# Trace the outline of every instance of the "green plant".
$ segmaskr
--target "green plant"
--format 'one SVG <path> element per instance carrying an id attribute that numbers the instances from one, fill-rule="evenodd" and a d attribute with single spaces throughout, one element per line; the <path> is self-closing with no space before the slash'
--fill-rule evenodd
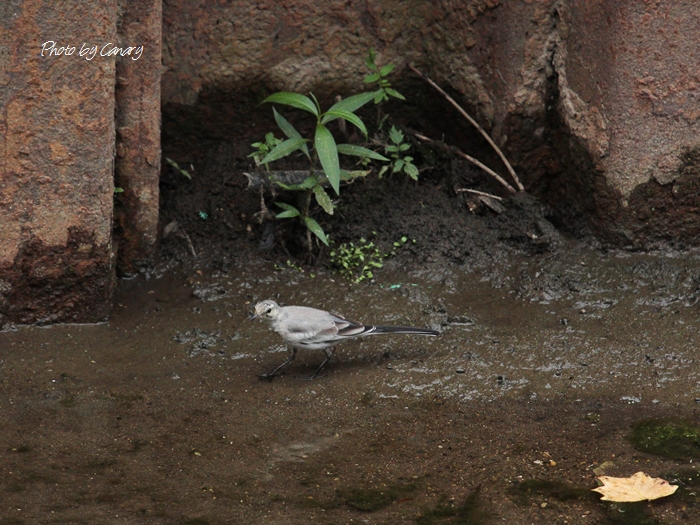
<path id="1" fill-rule="evenodd" d="M 167 157 L 165 157 L 166 161 L 181 174 L 190 180 L 192 179 L 192 178 L 188 171 L 185 170 L 181 168 L 180 167 L 177 162 Z"/>
<path id="2" fill-rule="evenodd" d="M 385 146 L 386 153 L 391 156 L 390 163 L 382 167 L 379 173 L 380 178 L 390 167 L 393 174 L 402 171 L 414 180 L 418 181 L 419 169 L 412 163 L 413 157 L 403 154 L 411 147 L 410 143 L 404 142 L 404 133 L 393 125 L 389 134 L 389 139 L 392 143 Z"/>
<path id="3" fill-rule="evenodd" d="M 364 83 L 377 83 L 379 89 L 375 94 L 374 100 L 375 104 L 388 100 L 390 96 L 402 100 L 406 100 L 404 96 L 391 87 L 391 83 L 385 78 L 396 68 L 393 63 L 388 64 L 380 68 L 376 63 L 376 54 L 374 48 L 370 48 L 367 58 L 365 60 L 366 66 L 373 72 L 364 78 Z"/>
<path id="4" fill-rule="evenodd" d="M 357 244 L 351 242 L 343 243 L 330 252 L 331 263 L 337 268 L 339 273 L 353 282 L 358 283 L 366 279 L 372 279 L 374 275 L 373 271 L 378 268 L 382 268 L 384 258 L 380 250 L 373 242 L 369 242 L 362 237 Z"/>
<path id="5" fill-rule="evenodd" d="M 283 141 L 275 137 L 273 133 L 272 132 L 265 134 L 265 140 L 263 141 L 253 143 L 251 147 L 257 150 L 247 156 L 253 158 L 257 167 L 258 167 L 262 164 L 262 160 L 278 145 Z M 265 168 L 268 172 L 269 170 L 268 164 L 265 164 Z"/>
<path id="6" fill-rule="evenodd" d="M 371 84 L 376 83 L 378 88 L 375 93 L 374 102 L 377 106 L 377 128 L 381 128 L 388 115 L 383 115 L 382 108 L 382 103 L 388 101 L 390 96 L 391 97 L 406 101 L 404 96 L 393 88 L 386 77 L 395 69 L 395 65 L 391 63 L 380 68 L 376 63 L 376 54 L 374 48 L 370 48 L 368 55 L 365 61 L 367 67 L 372 72 L 363 79 L 363 83 Z"/>
<path id="7" fill-rule="evenodd" d="M 355 283 L 368 279 L 373 279 L 375 270 L 383 267 L 383 261 L 388 258 L 396 255 L 396 251 L 408 242 L 408 237 L 402 236 L 400 240 L 393 243 L 391 251 L 387 253 L 382 253 L 380 249 L 374 243 L 363 238 L 356 244 L 352 242 L 343 243 L 329 253 L 332 265 L 338 269 L 338 273 Z M 414 238 L 412 243 L 416 243 Z"/>
<path id="8" fill-rule="evenodd" d="M 408 241 L 408 237 L 404 236 L 402 236 L 399 241 L 395 241 L 390 252 L 385 254 L 384 258 L 388 258 L 393 256 L 396 255 L 397 249 L 400 248 L 405 245 Z M 412 244 L 416 244 L 416 239 L 412 239 Z"/>
<path id="9" fill-rule="evenodd" d="M 316 123 L 313 139 L 302 137 L 295 127 L 273 108 L 273 112 L 276 123 L 287 138 L 274 146 L 259 162 L 264 165 L 285 157 L 296 151 L 301 151 L 307 157 L 310 167 L 310 176 L 299 184 L 288 185 L 277 182 L 284 190 L 304 192 L 304 198 L 300 209 L 290 204 L 282 202 L 276 203 L 283 211 L 277 215 L 278 219 L 299 217 L 307 229 L 307 244 L 310 252 L 312 248 L 311 233 L 328 246 L 328 237 L 316 220 L 309 215 L 312 195 L 326 213 L 333 214 L 334 205 L 323 186 L 325 182 L 329 183 L 336 195 L 339 195 L 341 180 L 349 180 L 367 173 L 363 172 L 348 172 L 340 168 L 339 154 L 348 155 L 385 161 L 389 159 L 367 148 L 350 144 L 337 144 L 327 126 L 331 121 L 341 118 L 352 124 L 367 137 L 367 129 L 355 112 L 375 97 L 377 93 L 371 92 L 358 94 L 338 102 L 323 112 L 316 98 L 310 92 L 310 97 L 298 93 L 280 92 L 266 98 L 262 103 L 278 103 L 306 111 L 316 117 Z M 317 171 L 319 163 L 322 171 Z M 309 142 L 314 145 L 309 149 Z"/>

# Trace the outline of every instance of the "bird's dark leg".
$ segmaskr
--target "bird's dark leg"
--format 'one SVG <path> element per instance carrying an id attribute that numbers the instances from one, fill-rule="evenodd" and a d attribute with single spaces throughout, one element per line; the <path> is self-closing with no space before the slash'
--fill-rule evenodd
<path id="1" fill-rule="evenodd" d="M 326 358 L 325 359 L 314 373 L 314 374 L 305 379 L 310 380 L 311 380 L 317 377 L 318 374 L 324 367 L 331 358 L 335 349 L 335 347 L 333 347 L 329 350 L 324 348 L 324 352 L 326 356 Z"/>
<path id="2" fill-rule="evenodd" d="M 290 355 L 286 361 L 272 370 L 272 371 L 266 374 L 262 374 L 258 376 L 261 379 L 267 379 L 271 381 L 278 371 L 287 365 L 295 359 L 296 355 L 297 349 L 292 347 L 290 353 Z"/>

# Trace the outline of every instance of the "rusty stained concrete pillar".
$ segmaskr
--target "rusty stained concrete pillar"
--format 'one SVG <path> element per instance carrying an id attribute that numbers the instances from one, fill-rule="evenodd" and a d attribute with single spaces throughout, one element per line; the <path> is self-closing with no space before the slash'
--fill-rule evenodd
<path id="1" fill-rule="evenodd" d="M 121 57 L 116 64 L 116 138 L 115 185 L 124 191 L 115 196 L 115 242 L 118 246 L 117 253 L 117 272 L 122 275 L 135 275 L 139 268 L 153 263 L 157 255 L 160 160 L 161 156 L 160 137 L 160 97 L 162 5 L 161 0 L 119 0 L 120 19 L 118 26 L 120 45 L 123 49 L 136 47 L 134 54 Z M 143 50 L 137 57 L 136 53 L 141 45 Z"/>
<path id="2" fill-rule="evenodd" d="M 17 0 L 0 4 L 0 218 L 0 327 L 9 323 L 89 322 L 105 320 L 109 312 L 114 285 L 114 257 L 112 247 L 115 58 L 99 55 L 103 45 L 117 42 L 117 0 L 108 0 L 98 3 L 74 0 L 59 3 L 36 0 Z M 88 61 L 90 46 L 97 46 L 97 52 Z"/>

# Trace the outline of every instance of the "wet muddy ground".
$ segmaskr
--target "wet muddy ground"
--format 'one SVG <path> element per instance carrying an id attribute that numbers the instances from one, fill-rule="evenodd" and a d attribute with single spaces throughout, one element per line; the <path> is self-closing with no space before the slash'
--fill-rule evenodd
<path id="1" fill-rule="evenodd" d="M 110 322 L 95 326 L 7 327 L 0 335 L 0 524 L 298 524 L 317 523 L 420 524 L 605 524 L 700 523 L 698 410 L 700 397 L 700 370 L 698 366 L 700 253 L 667 249 L 654 255 L 601 250 L 592 240 L 572 240 L 557 233 L 530 199 L 507 201 L 505 212 L 470 208 L 466 197 L 451 194 L 454 182 L 427 179 L 417 186 L 394 182 L 347 191 L 337 219 L 324 225 L 339 242 L 373 234 L 378 245 L 389 246 L 403 234 L 417 241 L 399 249 L 370 282 L 352 284 L 327 268 L 322 255 L 313 267 L 286 253 L 280 242 L 268 253 L 256 249 L 265 228 L 251 219 L 260 206 L 257 193 L 230 205 L 227 195 L 241 191 L 240 181 L 212 168 L 208 189 L 165 183 L 164 221 L 178 220 L 199 256 L 195 261 L 184 235 L 165 238 L 160 267 L 120 283 Z M 257 379 L 286 357 L 280 340 L 262 323 L 247 320 L 253 303 L 265 299 L 329 309 L 366 322 L 428 326 L 442 331 L 440 337 L 379 336 L 341 345 L 322 378 L 303 380 L 322 362 L 320 352 L 303 353 L 273 382 Z M 681 485 L 676 494 L 653 503 L 617 504 L 602 502 L 592 490 L 597 475 L 628 476 L 640 470 Z M 675 433 L 668 425 L 633 442 L 629 437 L 651 418 L 674 419 L 688 426 Z M 362 196 L 374 188 L 383 198 L 377 201 Z M 650 449 L 643 443 L 660 440 L 667 446 Z"/>

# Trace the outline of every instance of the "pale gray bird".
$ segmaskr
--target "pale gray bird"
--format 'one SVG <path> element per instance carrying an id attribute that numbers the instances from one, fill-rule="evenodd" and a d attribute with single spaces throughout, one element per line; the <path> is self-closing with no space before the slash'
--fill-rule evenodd
<path id="1" fill-rule="evenodd" d="M 279 306 L 274 300 L 266 300 L 257 304 L 251 319 L 261 318 L 269 322 L 273 331 L 277 332 L 287 344 L 290 350 L 290 355 L 287 360 L 267 374 L 259 375 L 264 379 L 272 379 L 278 371 L 290 363 L 296 356 L 297 349 L 323 350 L 326 358 L 309 379 L 313 379 L 330 359 L 335 349 L 335 345 L 345 340 L 377 334 L 393 333 L 438 336 L 439 332 L 429 329 L 398 326 L 384 326 L 366 325 L 323 310 L 302 306 Z"/>

